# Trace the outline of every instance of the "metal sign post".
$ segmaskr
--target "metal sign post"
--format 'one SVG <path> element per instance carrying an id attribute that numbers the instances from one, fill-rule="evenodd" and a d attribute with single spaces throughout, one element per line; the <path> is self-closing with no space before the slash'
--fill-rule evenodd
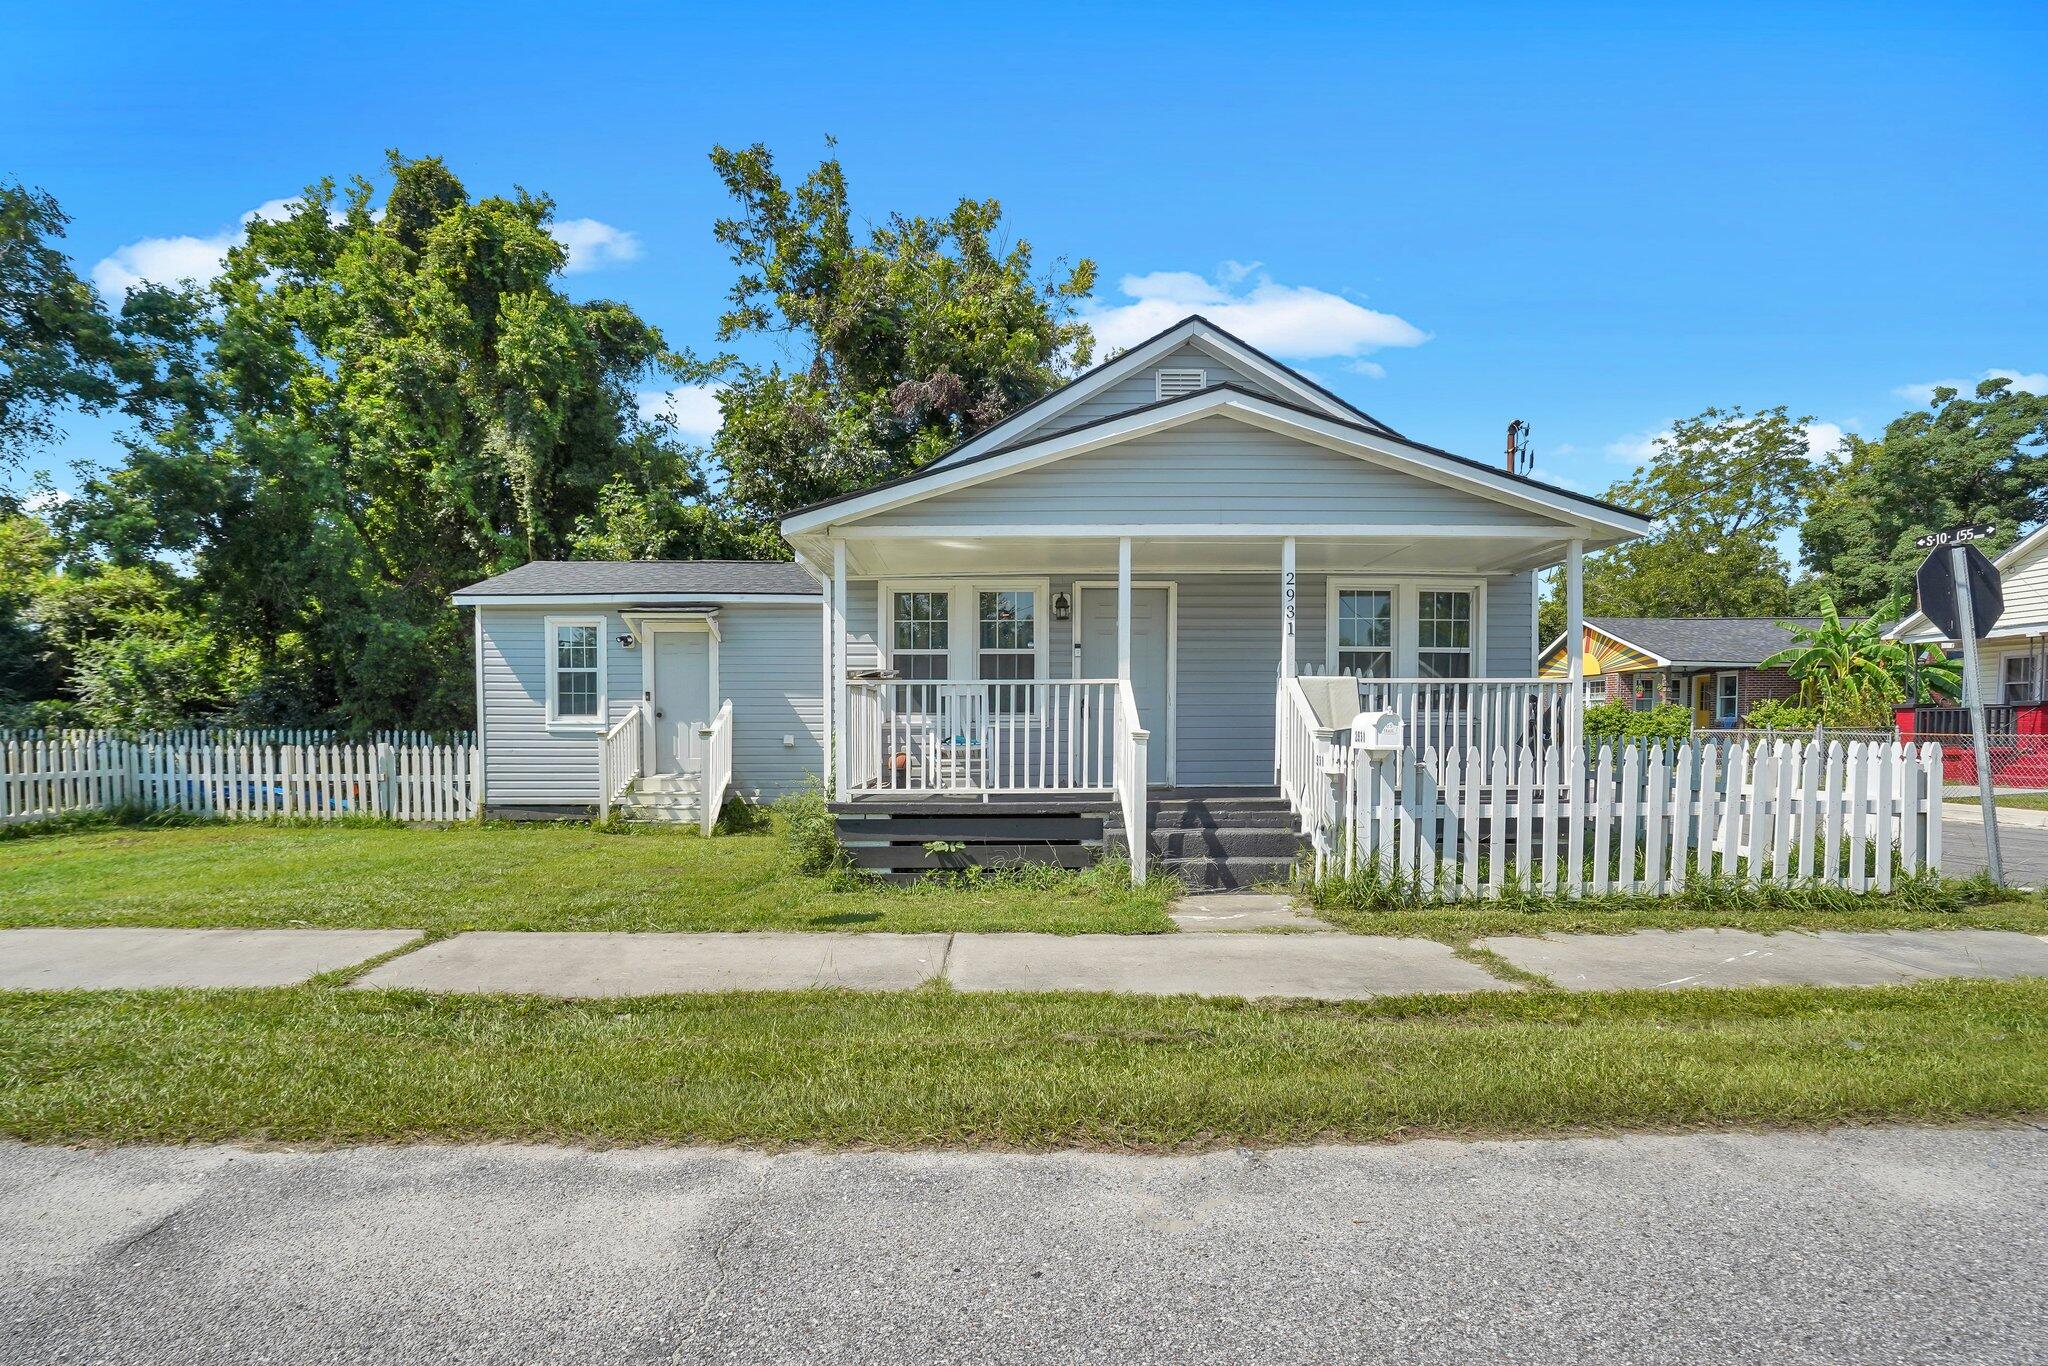
<path id="1" fill-rule="evenodd" d="M 1978 653 L 1976 622 L 1968 562 L 1963 544 L 1951 544 L 1946 550 L 1955 584 L 1960 629 L 1957 634 L 1962 654 L 1965 704 L 1969 710 L 1973 753 L 1980 803 L 1985 829 L 1987 868 L 1992 883 L 2003 885 L 2002 867 Z"/>

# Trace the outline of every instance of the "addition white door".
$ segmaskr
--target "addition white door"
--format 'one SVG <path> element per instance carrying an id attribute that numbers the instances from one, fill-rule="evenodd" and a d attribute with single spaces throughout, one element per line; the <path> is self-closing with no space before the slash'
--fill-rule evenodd
<path id="1" fill-rule="evenodd" d="M 1172 637 L 1170 590 L 1163 587 L 1132 589 L 1132 683 L 1141 718 L 1150 735 L 1148 750 L 1148 782 L 1156 784 L 1170 782 L 1174 741 L 1169 707 Z M 1091 679 L 1114 679 L 1117 675 L 1117 590 L 1093 586 L 1078 591 L 1079 676 Z"/>
<path id="2" fill-rule="evenodd" d="M 650 770 L 655 773 L 681 773 L 696 766 L 697 729 L 711 719 L 710 635 L 706 630 L 656 630 L 652 633 L 651 662 L 653 668 L 652 731 L 654 750 Z"/>

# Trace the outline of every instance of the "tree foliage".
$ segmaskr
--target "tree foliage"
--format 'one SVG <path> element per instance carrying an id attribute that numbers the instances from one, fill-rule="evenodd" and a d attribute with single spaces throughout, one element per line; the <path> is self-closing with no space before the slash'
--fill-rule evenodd
<path id="1" fill-rule="evenodd" d="M 1848 455 L 1818 488 L 1802 530 L 1801 555 L 1816 588 L 1851 613 L 1876 613 L 1887 598 L 1911 596 L 1913 573 L 1926 553 L 1913 546 L 1915 537 L 1956 524 L 1993 520 L 2001 528 L 1994 552 L 2048 517 L 2048 397 L 2016 391 L 2005 378 L 1977 384 L 1972 397 L 1945 386 L 1936 390 L 1928 407 L 1895 418 L 1877 442 L 1850 439 Z"/>
<path id="2" fill-rule="evenodd" d="M 655 330 L 620 302 L 573 302 L 555 284 L 567 255 L 547 229 L 553 204 L 527 192 L 475 199 L 439 160 L 393 157 L 381 213 L 368 182 L 313 184 L 282 219 L 250 222 L 220 276 L 201 293 L 142 288 L 126 299 L 122 317 L 146 365 L 152 402 L 120 468 L 92 481 L 64 516 L 73 543 L 118 565 L 186 561 L 206 619 L 199 637 L 245 643 L 251 658 L 224 686 L 248 712 L 371 726 L 462 724 L 469 715 L 468 638 L 447 596 L 465 583 L 534 558 L 562 557 L 607 516 L 606 490 L 651 470 L 674 471 L 662 433 L 637 417 L 635 386 L 683 370 Z M 170 624 L 158 619 L 144 637 L 161 637 Z"/>
<path id="3" fill-rule="evenodd" d="M 1789 567 L 1777 541 L 1796 526 L 1813 477 L 1805 423 L 1780 406 L 1749 413 L 1741 408 L 1712 408 L 1673 424 L 1639 472 L 1609 488 L 1607 499 L 1656 519 L 1650 536 L 1589 558 L 1585 580 L 1585 610 L 1590 615 L 1674 617 L 1707 616 L 1766 616 L 1789 611 L 1794 597 Z M 1557 575 L 1543 610 L 1543 631 L 1546 641 L 1563 629 L 1562 575 Z"/>
<path id="4" fill-rule="evenodd" d="M 57 244 L 70 221 L 50 195 L 21 185 L 0 185 L 0 474 L 16 464 L 27 452 L 50 442 L 57 436 L 52 416 L 69 404 L 96 411 L 114 405 L 120 394 L 116 365 L 126 353 L 95 291 L 78 276 Z"/>
<path id="5" fill-rule="evenodd" d="M 1760 662 L 1762 668 L 1784 667 L 1800 685 L 1800 701 L 1817 708 L 1822 725 L 1849 728 L 1889 728 L 1894 705 L 1913 696 L 1916 676 L 1921 687 L 1952 696 L 1958 689 L 1955 665 L 1934 652 L 1916 665 L 1914 649 L 1883 637 L 1884 629 L 1904 611 L 1903 599 L 1889 599 L 1869 618 L 1844 622 L 1832 600 L 1822 599 L 1819 626 L 1784 624 L 1800 641 Z"/>
<path id="6" fill-rule="evenodd" d="M 738 206 L 713 229 L 739 271 L 717 328 L 720 343 L 763 337 L 780 342 L 787 361 L 752 365 L 725 356 L 701 366 L 700 377 L 719 382 L 723 424 L 712 449 L 728 508 L 757 538 L 788 510 L 911 471 L 1038 397 L 1091 358 L 1092 338 L 1073 312 L 1094 286 L 1094 265 L 1087 259 L 1038 279 L 1029 242 L 1010 242 L 998 201 L 964 198 L 941 219 L 892 215 L 863 236 L 855 229 L 842 165 L 829 157 L 795 186 L 786 183 L 765 146 L 714 149 L 711 163 Z"/>

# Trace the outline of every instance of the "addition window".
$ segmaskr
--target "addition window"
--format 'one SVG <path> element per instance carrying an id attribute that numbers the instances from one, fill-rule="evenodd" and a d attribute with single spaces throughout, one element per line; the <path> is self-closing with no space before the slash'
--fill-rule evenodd
<path id="1" fill-rule="evenodd" d="M 547 618 L 546 623 L 548 670 L 548 720 L 550 724 L 595 728 L 602 725 L 605 682 L 603 627 L 602 619 Z"/>
<path id="2" fill-rule="evenodd" d="M 1417 630 L 1417 673 L 1424 678 L 1462 679 L 1471 677 L 1473 660 L 1472 633 L 1473 593 L 1465 590 L 1423 589 L 1418 595 Z"/>
<path id="3" fill-rule="evenodd" d="M 1340 674 L 1370 678 L 1392 677 L 1393 671 L 1393 593 L 1386 589 L 1344 589 L 1337 594 L 1337 669 Z"/>
<path id="4" fill-rule="evenodd" d="M 2034 655 L 2019 655 L 2006 657 L 2002 666 L 2002 700 L 2008 704 L 2024 704 L 2039 700 L 2039 663 Z"/>

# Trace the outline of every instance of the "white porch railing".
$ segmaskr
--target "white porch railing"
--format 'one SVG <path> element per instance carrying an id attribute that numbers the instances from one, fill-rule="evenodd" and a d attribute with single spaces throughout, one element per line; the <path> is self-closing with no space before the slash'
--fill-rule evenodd
<path id="1" fill-rule="evenodd" d="M 699 812 L 700 834 L 709 837 L 715 828 L 732 775 L 732 702 L 727 698 L 711 723 L 700 728 L 698 734 L 699 776 Z"/>
<path id="2" fill-rule="evenodd" d="M 1117 770 L 1118 683 L 1114 680 L 1054 680 L 1007 682 L 944 682 L 900 680 L 849 680 L 846 723 L 840 735 L 851 791 L 922 793 L 1078 793 L 1112 791 Z"/>
<path id="3" fill-rule="evenodd" d="M 1276 779 L 1297 820 L 1297 833 L 1311 838 L 1319 873 L 1329 853 L 1328 843 L 1336 809 L 1331 776 L 1337 764 L 1337 748 L 1345 739 L 1345 730 L 1324 724 L 1299 677 L 1283 677 L 1279 682 L 1276 700 Z"/>
<path id="4" fill-rule="evenodd" d="M 1142 885 L 1147 879 L 1149 844 L 1146 819 L 1149 732 L 1143 727 L 1133 688 L 1129 680 L 1121 680 L 1116 684 L 1115 757 L 1115 793 L 1120 806 L 1126 837 L 1133 885 Z"/>
<path id="5" fill-rule="evenodd" d="M 1496 746 L 1511 750 L 1525 742 L 1540 754 L 1567 744 L 1571 682 L 1564 679 L 1454 679 L 1357 677 L 1360 710 L 1391 710 L 1402 718 L 1406 743 L 1416 749 L 1459 750 L 1476 747 L 1489 754 Z"/>
<path id="6" fill-rule="evenodd" d="M 643 709 L 636 704 L 604 734 L 600 747 L 599 815 L 601 819 L 609 817 L 612 804 L 624 795 L 634 781 L 643 774 Z"/>

